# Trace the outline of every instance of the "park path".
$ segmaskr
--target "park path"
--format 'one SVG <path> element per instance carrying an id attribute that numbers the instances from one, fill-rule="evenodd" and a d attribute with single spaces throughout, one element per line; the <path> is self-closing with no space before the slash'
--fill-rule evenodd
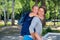
<path id="1" fill-rule="evenodd" d="M 4 36 L 0 38 L 0 40 L 23 40 L 23 37 L 21 36 Z"/>
<path id="2" fill-rule="evenodd" d="M 23 38 L 24 37 L 20 36 L 21 26 L 8 26 L 0 28 L 0 40 L 23 40 Z M 45 40 L 45 39 L 46 38 L 42 39 Z"/>
<path id="3" fill-rule="evenodd" d="M 23 37 L 21 36 L 20 35 L 21 26 L 7 26 L 0 28 L 0 40 L 23 40 Z"/>

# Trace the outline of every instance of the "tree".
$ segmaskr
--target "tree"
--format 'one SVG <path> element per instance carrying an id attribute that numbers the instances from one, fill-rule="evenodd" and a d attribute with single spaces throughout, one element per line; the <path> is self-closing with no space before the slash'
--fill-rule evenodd
<path id="1" fill-rule="evenodd" d="M 39 5 L 37 4 L 41 1 L 39 0 L 33 0 L 35 3 L 35 5 Z"/>
<path id="2" fill-rule="evenodd" d="M 21 0 L 20 1 L 22 5 L 22 7 L 21 14 L 19 15 L 26 14 L 26 12 L 30 11 L 31 10 L 30 7 L 30 0 L 28 1 L 29 0 L 25 0 L 21 1 Z"/>
<path id="3" fill-rule="evenodd" d="M 7 24 L 6 15 L 6 2 L 5 4 L 6 0 L 3 0 L 3 4 L 4 10 L 3 8 L 4 15 L 4 19 L 5 27 L 7 25 L 6 22 Z"/>
<path id="4" fill-rule="evenodd" d="M 53 1 L 55 5 L 54 10 L 55 8 L 54 14 L 55 12 L 54 23 L 54 27 L 55 25 L 55 19 L 59 20 L 58 19 L 58 16 L 57 18 L 58 12 L 57 14 L 58 10 L 58 2 L 57 4 L 58 0 L 55 0 Z"/>
<path id="5" fill-rule="evenodd" d="M 13 26 L 15 21 L 14 20 L 14 12 L 15 0 L 12 0 L 12 24 Z"/>
<path id="6" fill-rule="evenodd" d="M 1 13 L 0 15 L 0 21 L 1 19 Z"/>
<path id="7" fill-rule="evenodd" d="M 2 0 L 0 0 L 0 19 L 1 21 L 2 10 L 3 9 L 2 4 Z"/>
<path id="8" fill-rule="evenodd" d="M 0 21 L 1 19 L 1 13 L 0 14 Z M 1 12 L 1 8 L 0 11 Z M 0 2 L 0 4 L 1 4 L 1 3 Z"/>
<path id="9" fill-rule="evenodd" d="M 8 8 L 9 4 L 9 0 L 7 0 L 7 21 L 9 21 L 9 14 L 8 10 L 9 6 Z"/>

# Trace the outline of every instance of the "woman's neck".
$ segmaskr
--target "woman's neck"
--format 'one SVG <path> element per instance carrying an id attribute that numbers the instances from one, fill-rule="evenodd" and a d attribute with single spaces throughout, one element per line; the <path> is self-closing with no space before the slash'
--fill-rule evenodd
<path id="1" fill-rule="evenodd" d="M 38 15 L 41 20 L 45 19 L 44 18 L 44 16 L 42 15 Z"/>

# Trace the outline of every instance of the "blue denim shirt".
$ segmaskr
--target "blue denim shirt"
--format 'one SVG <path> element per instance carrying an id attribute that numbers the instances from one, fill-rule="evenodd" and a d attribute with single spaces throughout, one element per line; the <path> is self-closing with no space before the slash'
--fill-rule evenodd
<path id="1" fill-rule="evenodd" d="M 30 25 L 33 18 L 34 17 L 29 17 L 29 15 L 27 15 L 27 18 L 26 16 L 22 25 L 21 34 L 22 36 L 26 35 L 30 35 L 29 28 Z"/>

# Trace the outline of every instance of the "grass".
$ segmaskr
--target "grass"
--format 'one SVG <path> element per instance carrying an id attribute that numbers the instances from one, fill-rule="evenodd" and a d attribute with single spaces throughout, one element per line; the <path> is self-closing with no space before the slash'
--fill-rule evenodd
<path id="1" fill-rule="evenodd" d="M 46 27 L 51 26 L 51 27 L 54 26 L 54 22 L 46 22 Z M 3 27 L 5 25 L 3 21 L 2 23 L 0 20 L 0 27 Z M 60 26 L 60 22 L 55 22 L 55 26 Z M 11 22 L 7 22 L 7 26 L 10 26 L 11 24 Z M 17 25 L 19 24 L 14 24 Z"/>
<path id="2" fill-rule="evenodd" d="M 4 26 L 4 22 L 1 22 L 0 20 L 0 27 Z"/>
<path id="3" fill-rule="evenodd" d="M 4 26 L 4 24 L 0 24 L 0 27 Z"/>
<path id="4" fill-rule="evenodd" d="M 7 26 L 10 26 L 11 24 L 11 22 L 7 22 Z"/>
<path id="5" fill-rule="evenodd" d="M 54 22 L 46 22 L 46 26 L 54 26 Z M 60 26 L 60 22 L 55 22 L 55 26 Z"/>
<path id="6" fill-rule="evenodd" d="M 0 22 L 0 27 L 3 27 L 5 25 L 4 22 Z M 11 22 L 7 22 L 7 26 L 10 26 L 11 24 Z"/>
<path id="7" fill-rule="evenodd" d="M 4 22 L 5 21 L 0 21 L 0 27 L 3 27 L 5 25 Z M 8 25 L 6 26 L 11 26 L 12 23 L 8 21 L 6 24 Z M 13 24 L 18 25 L 16 22 Z"/>

